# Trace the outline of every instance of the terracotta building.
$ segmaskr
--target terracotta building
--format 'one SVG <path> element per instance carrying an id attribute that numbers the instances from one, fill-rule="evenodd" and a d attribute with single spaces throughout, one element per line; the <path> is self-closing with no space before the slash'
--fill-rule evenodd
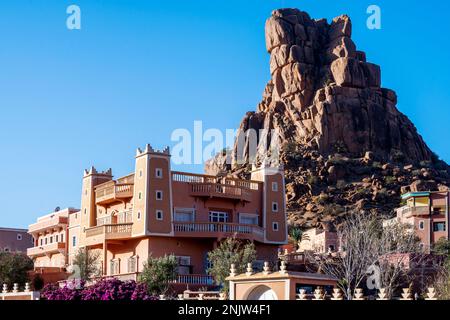
<path id="1" fill-rule="evenodd" d="M 62 210 L 58 209 L 54 212 L 39 218 L 36 223 L 30 225 L 28 232 L 33 236 L 34 246 L 26 251 L 29 256 L 34 259 L 35 264 L 35 268 L 42 267 L 64 268 L 67 264 L 67 243 L 68 231 L 69 215 L 78 211 L 77 209 L 69 208 Z"/>
<path id="2" fill-rule="evenodd" d="M 339 250 L 339 245 L 338 236 L 336 232 L 316 228 L 312 228 L 305 231 L 302 235 L 301 241 L 299 243 L 299 247 L 298 252 L 304 252 L 308 251 L 318 253 L 324 253 L 335 252 Z"/>
<path id="3" fill-rule="evenodd" d="M 32 237 L 28 234 L 26 229 L 4 228 L 0 228 L 0 252 L 21 252 L 26 253 L 27 249 L 33 245 Z"/>
<path id="4" fill-rule="evenodd" d="M 100 173 L 94 167 L 83 174 L 80 210 L 68 209 L 60 213 L 39 219 L 37 225 L 30 225 L 30 231 L 36 237 L 35 248 L 29 250 L 29 254 L 34 257 L 43 252 L 46 258 L 36 259 L 37 263 L 62 264 L 62 257 L 47 258 L 54 253 L 66 251 L 66 264 L 70 265 L 74 256 L 79 248 L 87 247 L 100 253 L 101 272 L 103 276 L 115 276 L 122 279 L 135 279 L 149 256 L 157 257 L 173 253 L 179 261 L 179 283 L 212 284 L 212 279 L 205 274 L 208 267 L 207 253 L 216 247 L 220 240 L 232 236 L 253 241 L 256 246 L 259 262 L 277 259 L 277 247 L 287 242 L 287 233 L 284 190 L 285 186 L 283 170 L 263 167 L 252 172 L 250 181 L 231 178 L 171 171 L 169 150 L 157 151 L 148 144 L 144 150 L 137 149 L 134 171 L 128 175 L 114 180 L 111 169 Z M 52 254 L 47 255 L 49 249 Z"/>
<path id="5" fill-rule="evenodd" d="M 409 224 L 414 227 L 416 233 L 420 240 L 423 247 L 427 252 L 440 238 L 449 239 L 449 226 L 450 191 L 443 191 L 441 192 L 411 192 L 403 195 L 401 199 L 405 202 L 404 206 L 396 210 L 398 216 L 391 220 L 386 221 L 385 224 L 388 224 L 394 221 L 398 221 L 402 223 Z"/>

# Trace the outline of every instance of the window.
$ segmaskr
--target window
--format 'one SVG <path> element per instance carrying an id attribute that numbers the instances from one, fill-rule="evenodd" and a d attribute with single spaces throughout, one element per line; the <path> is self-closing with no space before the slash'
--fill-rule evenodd
<path id="1" fill-rule="evenodd" d="M 57 242 L 58 244 L 59 240 L 59 235 L 56 235 L 55 238 L 55 242 Z"/>
<path id="2" fill-rule="evenodd" d="M 138 197 L 139 200 L 143 199 L 142 198 L 142 194 L 143 193 L 139 192 Z"/>
<path id="3" fill-rule="evenodd" d="M 164 211 L 158 210 L 156 212 L 156 219 L 159 220 L 163 220 L 163 212 Z"/>
<path id="4" fill-rule="evenodd" d="M 85 207 L 84 212 L 85 216 L 87 213 L 87 209 Z"/>
<path id="5" fill-rule="evenodd" d="M 188 208 L 184 209 L 177 209 L 176 207 L 174 214 L 174 221 L 179 222 L 193 222 L 195 219 L 195 209 Z"/>
<path id="6" fill-rule="evenodd" d="M 276 202 L 272 202 L 272 211 L 274 212 L 278 212 L 278 203 Z"/>
<path id="7" fill-rule="evenodd" d="M 41 237 L 40 242 L 41 247 L 43 244 L 43 239 Z"/>
<path id="8" fill-rule="evenodd" d="M 272 182 L 272 191 L 274 192 L 278 192 L 278 183 L 276 182 Z"/>
<path id="9" fill-rule="evenodd" d="M 143 171 L 141 169 L 139 172 L 139 176 L 141 179 L 143 175 Z"/>
<path id="10" fill-rule="evenodd" d="M 253 225 L 258 225 L 258 216 L 255 214 L 240 213 L 239 216 L 239 222 L 240 224 Z"/>
<path id="11" fill-rule="evenodd" d="M 24 238 L 23 237 L 22 234 L 17 234 L 17 240 L 20 241 Z"/>
<path id="12" fill-rule="evenodd" d="M 45 238 L 45 245 L 49 244 L 48 243 L 48 238 Z"/>
<path id="13" fill-rule="evenodd" d="M 64 234 L 61 234 L 60 236 L 61 242 L 64 242 Z"/>
<path id="14" fill-rule="evenodd" d="M 433 228 L 434 232 L 439 232 L 446 231 L 446 226 L 445 222 L 437 222 L 433 224 Z"/>
<path id="15" fill-rule="evenodd" d="M 137 215 L 137 219 L 140 220 L 141 220 L 141 212 L 138 212 Z"/>
<path id="16" fill-rule="evenodd" d="M 72 241 L 72 246 L 75 247 L 76 247 L 76 240 L 77 242 L 76 236 L 73 236 Z"/>
<path id="17" fill-rule="evenodd" d="M 177 270 L 178 274 L 190 274 L 191 272 L 191 257 L 189 256 L 176 256 L 177 262 L 178 262 L 178 266 Z"/>
<path id="18" fill-rule="evenodd" d="M 156 200 L 162 200 L 163 198 L 163 192 L 161 190 L 157 190 L 156 193 Z"/>
<path id="19" fill-rule="evenodd" d="M 5 247 L 4 249 L 4 253 L 5 251 L 6 253 L 11 251 L 10 250 L 8 247 Z"/>
<path id="20" fill-rule="evenodd" d="M 133 256 L 128 259 L 128 273 L 136 273 L 137 271 L 137 267 L 136 269 L 137 263 L 137 257 Z"/>
<path id="21" fill-rule="evenodd" d="M 110 269 L 111 275 L 114 275 L 119 274 L 119 261 L 117 260 L 111 260 L 110 263 Z"/>
<path id="22" fill-rule="evenodd" d="M 50 243 L 53 243 L 53 236 L 51 236 L 50 239 Z"/>
<path id="23" fill-rule="evenodd" d="M 419 230 L 424 230 L 424 221 L 420 221 L 419 224 Z"/>
<path id="24" fill-rule="evenodd" d="M 228 213 L 224 212 L 211 211 L 209 214 L 209 221 L 211 222 L 222 223 L 226 223 L 228 220 Z"/>
<path id="25" fill-rule="evenodd" d="M 273 231 L 278 231 L 279 230 L 279 226 L 277 222 L 273 222 L 272 227 Z"/>
<path id="26" fill-rule="evenodd" d="M 156 178 L 162 178 L 163 174 L 162 169 L 160 168 L 156 168 L 155 173 Z"/>

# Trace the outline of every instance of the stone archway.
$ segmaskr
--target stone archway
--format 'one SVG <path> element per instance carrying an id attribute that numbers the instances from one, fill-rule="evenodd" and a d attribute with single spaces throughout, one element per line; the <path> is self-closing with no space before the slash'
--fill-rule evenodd
<path id="1" fill-rule="evenodd" d="M 247 296 L 246 300 L 254 300 L 252 301 L 261 300 L 279 300 L 276 294 L 270 287 L 263 285 L 259 285 L 250 291 L 250 292 Z"/>

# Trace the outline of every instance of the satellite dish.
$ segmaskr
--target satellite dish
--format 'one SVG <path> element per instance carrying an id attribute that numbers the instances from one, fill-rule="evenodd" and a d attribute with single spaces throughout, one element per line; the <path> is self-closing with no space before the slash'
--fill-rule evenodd
<path id="1" fill-rule="evenodd" d="M 59 206 L 55 208 L 55 212 L 59 212 L 61 210 Z"/>

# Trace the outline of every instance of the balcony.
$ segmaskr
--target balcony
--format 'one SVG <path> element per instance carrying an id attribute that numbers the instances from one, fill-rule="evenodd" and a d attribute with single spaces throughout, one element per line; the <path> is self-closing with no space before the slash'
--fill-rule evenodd
<path id="1" fill-rule="evenodd" d="M 107 204 L 119 201 L 123 201 L 133 197 L 134 183 L 120 183 L 116 181 L 110 181 L 98 186 L 95 191 L 96 197 L 96 204 L 101 205 Z"/>
<path id="2" fill-rule="evenodd" d="M 242 224 L 224 223 L 219 223 L 207 222 L 203 223 L 199 222 L 198 223 L 192 222 L 174 222 L 173 224 L 175 236 L 184 237 L 194 237 L 217 238 L 225 238 L 233 236 L 243 239 L 262 241 L 264 241 L 264 229 L 258 226 Z"/>
<path id="3" fill-rule="evenodd" d="M 86 245 L 90 246 L 100 244 L 107 240 L 121 240 L 130 238 L 132 233 L 132 227 L 133 223 L 120 223 L 118 224 L 109 224 L 93 227 L 86 230 Z"/>
<path id="4" fill-rule="evenodd" d="M 428 206 L 418 207 L 412 207 L 406 206 L 402 208 L 402 214 L 406 216 L 425 216 L 430 214 L 430 211 Z"/>
<path id="5" fill-rule="evenodd" d="M 60 228 L 65 227 L 68 223 L 68 217 L 55 215 L 54 217 L 48 218 L 45 219 L 34 224 L 29 225 L 29 233 L 38 233 L 49 229 L 56 228 Z"/>
<path id="6" fill-rule="evenodd" d="M 189 274 L 178 274 L 175 280 L 169 282 L 173 284 L 188 285 L 199 285 L 210 286 L 214 285 L 214 279 L 211 275 Z M 99 277 L 95 280 L 104 279 L 117 279 L 123 281 L 131 281 L 129 280 L 137 281 L 139 273 L 135 272 L 136 273 L 129 273 L 113 275 L 108 275 Z"/>
<path id="7" fill-rule="evenodd" d="M 62 242 L 57 242 L 47 245 L 30 248 L 27 249 L 27 255 L 30 257 L 35 257 L 47 255 L 50 255 L 58 253 L 64 253 L 66 249 L 66 244 Z"/>
<path id="8" fill-rule="evenodd" d="M 220 198 L 231 199 L 248 202 L 251 202 L 252 198 L 252 194 L 250 190 L 246 188 L 237 186 L 223 184 L 211 183 L 190 183 L 190 195 L 195 197 L 216 198 Z"/>

